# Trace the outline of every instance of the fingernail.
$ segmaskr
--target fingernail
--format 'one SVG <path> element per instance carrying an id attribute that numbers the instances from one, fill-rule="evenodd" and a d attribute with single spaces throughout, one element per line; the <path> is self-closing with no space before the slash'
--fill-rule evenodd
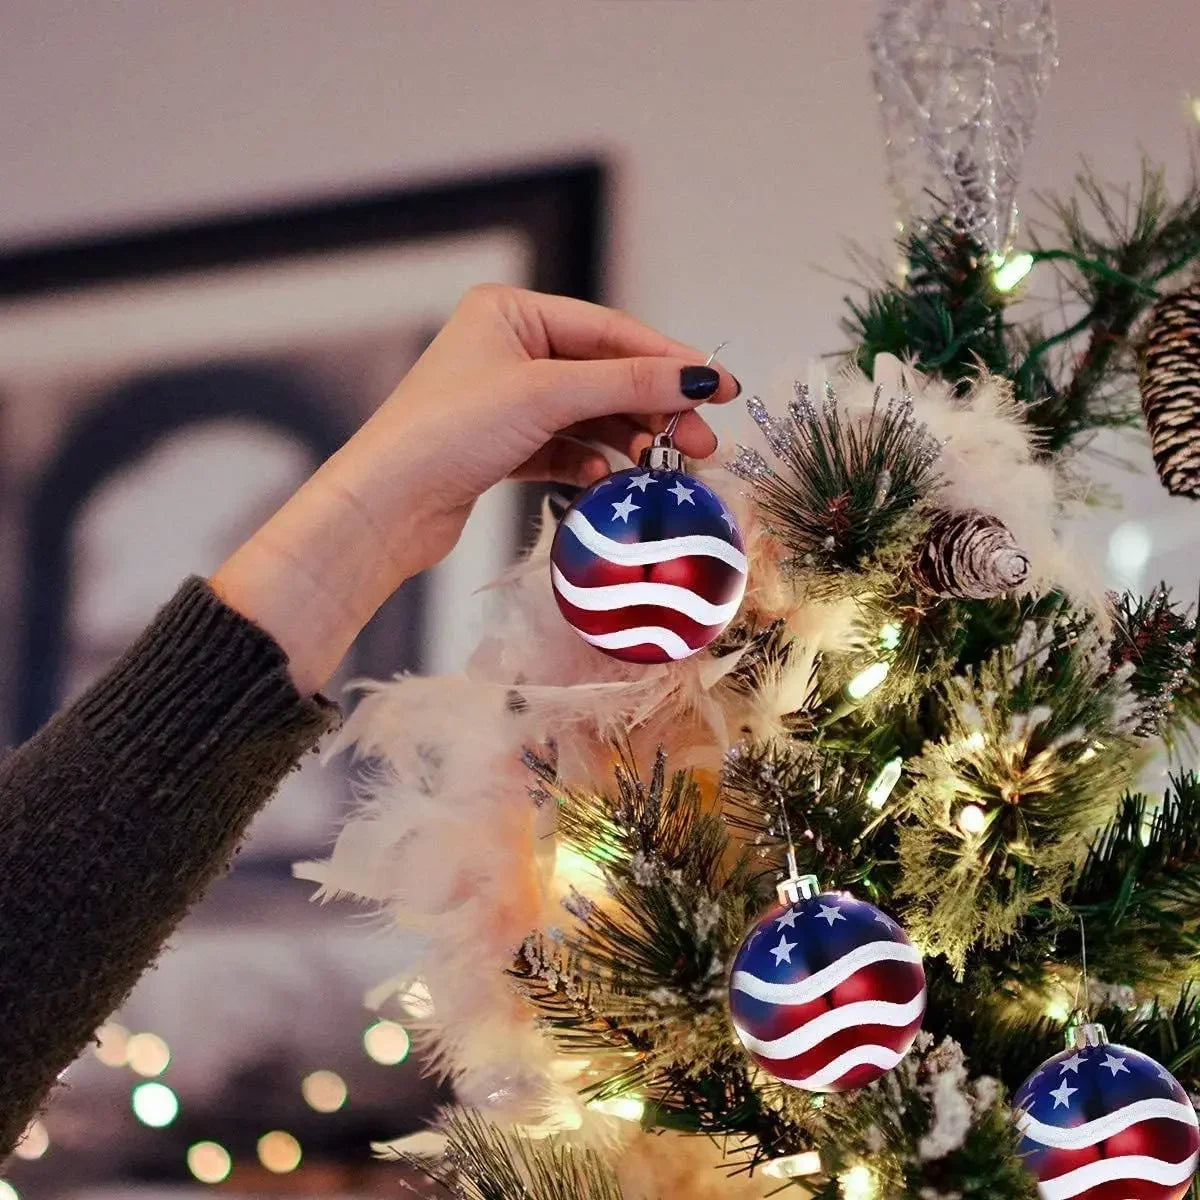
<path id="1" fill-rule="evenodd" d="M 731 374 L 731 377 L 734 383 L 735 387 L 734 397 L 735 399 L 741 395 L 742 391 L 742 386 L 737 377 Z"/>
<path id="2" fill-rule="evenodd" d="M 712 397 L 719 388 L 719 373 L 710 366 L 690 365 L 682 368 L 680 374 L 680 386 L 682 394 L 689 399 L 704 400 Z"/>

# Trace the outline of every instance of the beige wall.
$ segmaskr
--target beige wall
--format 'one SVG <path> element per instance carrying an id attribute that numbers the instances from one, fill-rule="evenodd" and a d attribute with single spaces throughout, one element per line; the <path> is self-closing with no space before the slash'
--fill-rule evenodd
<path id="1" fill-rule="evenodd" d="M 594 149 L 610 154 L 619 168 L 612 297 L 672 331 L 704 345 L 734 339 L 726 360 L 753 387 L 786 358 L 836 347 L 843 283 L 820 269 L 847 270 L 841 242 L 847 236 L 884 250 L 891 213 L 863 43 L 874 6 L 865 0 L 116 0 L 6 0 L 0 30 L 0 236 L 10 240 L 411 179 Z M 1136 173 L 1139 146 L 1183 169 L 1187 159 L 1187 91 L 1200 92 L 1200 13 L 1194 0 L 1058 0 L 1062 65 L 1050 91 L 1026 170 L 1027 190 L 1067 186 L 1081 153 L 1115 179 Z M 1149 482 L 1136 503 L 1173 527 L 1190 517 L 1190 508 L 1163 507 Z"/>

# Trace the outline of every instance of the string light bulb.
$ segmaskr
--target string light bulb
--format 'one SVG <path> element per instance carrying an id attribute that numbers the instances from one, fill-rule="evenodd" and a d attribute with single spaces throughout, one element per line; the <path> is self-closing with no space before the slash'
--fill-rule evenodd
<path id="1" fill-rule="evenodd" d="M 605 1099 L 590 1101 L 587 1106 L 591 1110 L 599 1113 L 632 1122 L 640 1122 L 644 1114 L 645 1104 L 641 1098 L 633 1096 L 616 1096 Z"/>
<path id="2" fill-rule="evenodd" d="M 862 700 L 884 682 L 888 675 L 890 668 L 889 662 L 883 660 L 878 660 L 865 668 L 853 677 L 846 686 L 846 694 L 849 699 L 856 702 Z"/>
<path id="3" fill-rule="evenodd" d="M 172 1089 L 164 1084 L 157 1082 L 140 1083 L 132 1089 L 131 1106 L 135 1115 L 140 1122 L 152 1128 L 165 1128 L 175 1120 L 179 1112 L 179 1101 Z"/>
<path id="4" fill-rule="evenodd" d="M 50 1141 L 47 1129 L 44 1123 L 38 1119 L 34 1119 L 28 1126 L 13 1152 L 16 1157 L 25 1161 L 35 1161 L 43 1157 L 49 1148 Z"/>
<path id="5" fill-rule="evenodd" d="M 992 284 L 996 291 L 1003 293 L 1011 292 L 1031 271 L 1035 263 L 1034 255 L 1027 252 L 1020 252 L 1006 258 L 998 255 L 993 257 L 993 265 Z"/>
<path id="6" fill-rule="evenodd" d="M 806 1151 L 768 1161 L 760 1170 L 763 1175 L 773 1178 L 793 1178 L 809 1176 L 820 1173 L 822 1166 L 819 1151 Z"/>
<path id="7" fill-rule="evenodd" d="M 0 1179 L 0 1200 L 19 1200 L 19 1194 L 14 1186 L 7 1181 Z"/>
<path id="8" fill-rule="evenodd" d="M 882 808 L 890 796 L 901 776 L 903 767 L 903 758 L 897 757 L 888 761 L 880 771 L 870 785 L 866 794 L 866 800 L 869 806 L 877 809 Z"/>
<path id="9" fill-rule="evenodd" d="M 187 1152 L 186 1159 L 189 1171 L 199 1182 L 212 1185 L 218 1184 L 227 1179 L 232 1171 L 232 1159 L 228 1151 L 218 1143 L 210 1141 L 203 1141 L 192 1145 Z"/>
<path id="10" fill-rule="evenodd" d="M 894 621 L 889 621 L 882 626 L 879 636 L 880 645 L 884 650 L 891 651 L 896 650 L 901 644 L 903 631 L 901 625 Z"/>
<path id="11" fill-rule="evenodd" d="M 839 1177 L 839 1183 L 841 1188 L 842 1200 L 875 1200 L 877 1193 L 874 1179 L 869 1169 L 862 1164 L 854 1167 Z"/>
<path id="12" fill-rule="evenodd" d="M 170 1064 L 171 1054 L 167 1043 L 160 1037 L 152 1033 L 138 1033 L 129 1038 L 126 1049 L 126 1056 L 129 1067 L 139 1075 L 151 1078 L 162 1074 Z"/>
<path id="13" fill-rule="evenodd" d="M 987 817 L 983 809 L 975 804 L 966 804 L 959 814 L 958 823 L 963 832 L 972 835 L 979 834 L 986 827 Z"/>
<path id="14" fill-rule="evenodd" d="M 335 1072 L 327 1070 L 318 1070 L 307 1075 L 302 1081 L 301 1089 L 304 1100 L 314 1111 L 326 1114 L 336 1112 L 345 1104 L 348 1097 L 348 1089 L 344 1080 Z"/>
<path id="15" fill-rule="evenodd" d="M 109 1022 L 99 1027 L 96 1033 L 96 1043 L 93 1047 L 93 1052 L 98 1060 L 106 1066 L 115 1067 L 125 1067 L 128 1062 L 128 1046 L 130 1034 L 126 1028 L 114 1022 Z"/>
<path id="16" fill-rule="evenodd" d="M 375 1022 L 364 1031 L 363 1038 L 364 1049 L 370 1058 L 381 1065 L 391 1066 L 401 1064 L 407 1057 L 412 1043 L 405 1028 L 392 1020 L 381 1020 Z"/>
<path id="17" fill-rule="evenodd" d="M 257 1151 L 259 1160 L 263 1167 L 275 1174 L 287 1174 L 297 1169 L 302 1161 L 302 1150 L 299 1142 L 293 1135 L 285 1131 L 275 1130 L 264 1135 L 258 1140 Z"/>

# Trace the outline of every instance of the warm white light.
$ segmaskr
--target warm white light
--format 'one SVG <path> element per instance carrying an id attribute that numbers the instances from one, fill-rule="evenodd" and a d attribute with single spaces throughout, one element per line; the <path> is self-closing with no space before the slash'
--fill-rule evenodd
<path id="1" fill-rule="evenodd" d="M 808 1151 L 768 1161 L 761 1169 L 763 1175 L 776 1178 L 790 1178 L 807 1176 L 819 1173 L 822 1169 L 820 1155 L 815 1151 Z"/>
<path id="2" fill-rule="evenodd" d="M 34 1161 L 42 1158 L 49 1148 L 50 1141 L 47 1129 L 42 1121 L 34 1119 L 26 1129 L 20 1141 L 14 1149 L 14 1153 L 17 1158 L 27 1161 Z"/>
<path id="3" fill-rule="evenodd" d="M 192 1145 L 187 1152 L 187 1164 L 190 1172 L 199 1182 L 207 1184 L 217 1184 L 223 1182 L 232 1172 L 232 1160 L 228 1151 L 218 1143 L 210 1141 L 203 1141 Z"/>
<path id="4" fill-rule="evenodd" d="M 553 1078 L 565 1082 L 577 1078 L 591 1066 L 591 1059 L 572 1057 L 561 1057 L 555 1059 L 550 1065 L 550 1072 Z"/>
<path id="5" fill-rule="evenodd" d="M 422 979 L 415 979 L 399 994 L 398 1001 L 406 1014 L 415 1020 L 428 1020 L 434 1016 L 435 1008 L 431 994 L 427 985 Z"/>
<path id="6" fill-rule="evenodd" d="M 119 1024 L 110 1022 L 101 1026 L 96 1032 L 96 1043 L 93 1047 L 93 1053 L 103 1064 L 113 1067 L 124 1067 L 128 1061 L 129 1031 Z"/>
<path id="7" fill-rule="evenodd" d="M 152 1082 L 137 1085 L 133 1090 L 131 1097 L 131 1106 L 137 1118 L 144 1124 L 153 1128 L 162 1128 L 171 1124 L 179 1113 L 179 1102 L 173 1090 L 162 1083 Z"/>
<path id="8" fill-rule="evenodd" d="M 587 1108 L 599 1113 L 632 1122 L 640 1122 L 643 1116 L 645 1107 L 643 1099 L 632 1096 L 617 1096 L 606 1099 L 590 1101 Z"/>
<path id="9" fill-rule="evenodd" d="M 129 1067 L 137 1073 L 146 1077 L 154 1077 L 164 1073 L 170 1062 L 170 1049 L 163 1039 L 152 1033 L 138 1033 L 128 1039 L 127 1048 L 127 1060 Z"/>
<path id="10" fill-rule="evenodd" d="M 1191 113 L 1195 120 L 1200 124 L 1200 96 L 1190 97 L 1190 107 Z"/>
<path id="11" fill-rule="evenodd" d="M 969 751 L 977 752 L 983 749 L 986 744 L 986 739 L 984 734 L 981 730 L 976 730 L 967 737 L 963 742 L 963 748 Z"/>
<path id="12" fill-rule="evenodd" d="M 888 662 L 880 660 L 865 668 L 852 678 L 846 687 L 847 696 L 853 701 L 861 700 L 874 690 L 886 679 L 890 668 Z"/>
<path id="13" fill-rule="evenodd" d="M 363 1044 L 368 1056 L 378 1063 L 385 1065 L 397 1065 L 407 1058 L 411 1044 L 410 1038 L 404 1027 L 390 1020 L 379 1020 L 367 1028 L 363 1035 Z"/>
<path id="14" fill-rule="evenodd" d="M 966 804 L 960 812 L 958 819 L 959 826 L 966 834 L 977 834 L 982 832 L 986 825 L 987 819 L 985 812 L 980 806 L 973 804 Z"/>
<path id="15" fill-rule="evenodd" d="M 883 650 L 894 650 L 898 648 L 902 639 L 902 626 L 898 623 L 893 621 L 885 623 L 880 631 L 879 639 Z"/>
<path id="16" fill-rule="evenodd" d="M 1045 1010 L 1045 1015 L 1050 1019 L 1058 1023 L 1064 1023 L 1069 1019 L 1072 1010 L 1068 1004 L 1062 999 L 1052 999 L 1047 1004 Z"/>
<path id="17" fill-rule="evenodd" d="M 0 1200 L 19 1200 L 19 1194 L 15 1188 L 11 1184 L 4 1180 L 0 1180 Z"/>
<path id="18" fill-rule="evenodd" d="M 582 886 L 591 883 L 604 883 L 603 871 L 595 861 L 566 844 L 559 842 L 556 847 L 555 872 L 562 881 Z"/>
<path id="19" fill-rule="evenodd" d="M 258 1141 L 257 1150 L 259 1160 L 266 1169 L 277 1174 L 285 1174 L 295 1170 L 300 1164 L 302 1157 L 301 1146 L 294 1136 L 284 1131 L 272 1131 L 262 1136 Z"/>
<path id="20" fill-rule="evenodd" d="M 993 272 L 992 281 L 994 288 L 1001 293 L 1013 290 L 1032 270 L 1035 260 L 1033 255 L 1023 251 L 1000 261 Z"/>
<path id="21" fill-rule="evenodd" d="M 866 1166 L 859 1165 L 853 1168 L 839 1177 L 839 1182 L 841 1186 L 842 1200 L 875 1200 L 876 1194 L 876 1187 L 870 1171 Z"/>
<path id="22" fill-rule="evenodd" d="M 301 1089 L 305 1102 L 318 1113 L 330 1113 L 338 1111 L 346 1102 L 348 1095 L 347 1085 L 341 1077 L 333 1071 L 321 1070 L 310 1073 L 302 1082 Z"/>
<path id="23" fill-rule="evenodd" d="M 866 796 L 867 803 L 874 808 L 881 808 L 886 802 L 902 774 L 903 760 L 898 757 L 888 761 L 880 771 L 868 789 Z"/>
<path id="24" fill-rule="evenodd" d="M 1142 523 L 1128 520 L 1120 525 L 1111 533 L 1108 544 L 1108 564 L 1126 583 L 1137 583 L 1151 555 L 1152 541 L 1149 531 Z"/>

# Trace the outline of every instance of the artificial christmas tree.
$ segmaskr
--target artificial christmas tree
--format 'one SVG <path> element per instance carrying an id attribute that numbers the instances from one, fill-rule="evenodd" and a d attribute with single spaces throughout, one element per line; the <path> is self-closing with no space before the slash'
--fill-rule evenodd
<path id="1" fill-rule="evenodd" d="M 1125 217 L 1091 179 L 1062 209 L 1062 238 L 1028 255 L 1028 265 L 1051 263 L 1084 306 L 1056 329 L 1017 322 L 1005 250 L 1013 219 L 1011 181 L 985 188 L 963 156 L 964 143 L 1012 170 L 1054 40 L 1025 21 L 1012 35 L 1037 47 L 1015 84 L 990 26 L 982 95 L 1014 87 L 1017 131 L 996 142 L 996 126 L 934 141 L 960 201 L 939 216 L 910 217 L 902 283 L 883 283 L 850 306 L 848 363 L 840 373 L 821 366 L 777 402 L 750 401 L 762 443 L 701 474 L 748 564 L 745 600 L 709 646 L 677 661 L 621 662 L 584 643 L 561 617 L 551 588 L 550 515 L 531 556 L 497 586 L 498 614 L 491 633 L 462 678 L 374 685 L 347 723 L 345 742 L 371 764 L 368 801 L 344 830 L 328 864 L 305 864 L 302 875 L 372 902 L 419 938 L 409 969 L 374 999 L 405 1012 L 432 1064 L 455 1083 L 457 1100 L 431 1133 L 389 1149 L 420 1163 L 448 1194 L 488 1200 L 759 1198 L 785 1188 L 824 1200 L 1182 1196 L 1197 1165 L 1184 1096 L 1200 1090 L 1200 781 L 1180 771 L 1163 797 L 1137 791 L 1138 768 L 1163 744 L 1182 746 L 1200 706 L 1195 620 L 1163 588 L 1144 599 L 1098 591 L 1058 535 L 1079 464 L 1062 455 L 1092 429 L 1127 424 L 1138 409 L 1133 329 L 1200 255 L 1200 187 L 1173 204 L 1149 172 Z M 1023 1079 L 1100 1019 L 1124 1054 L 1136 1055 L 1145 1092 L 1131 1103 L 1171 1101 L 1146 1129 L 1115 1128 L 1123 1101 L 1099 1074 L 1087 1086 L 1048 1078 L 1049 1063 L 1013 1104 Z M 834 882 L 843 896 L 772 906 L 779 877 Z M 1092 1152 L 1071 1129 L 1097 1130 L 1096 1153 L 1120 1166 L 1078 1173 Z M 1085 932 L 1093 979 L 1082 985 Z"/>

